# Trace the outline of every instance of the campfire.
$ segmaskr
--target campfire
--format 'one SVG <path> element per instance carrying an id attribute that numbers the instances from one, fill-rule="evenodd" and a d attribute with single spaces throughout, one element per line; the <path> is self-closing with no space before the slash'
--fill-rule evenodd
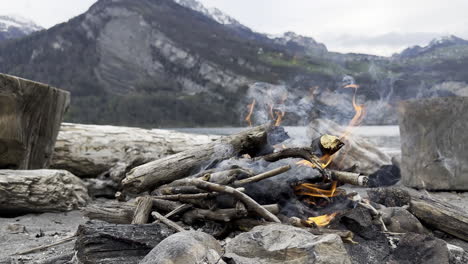
<path id="1" fill-rule="evenodd" d="M 334 162 L 335 153 L 339 152 L 352 132 L 352 127 L 360 124 L 364 117 L 365 111 L 363 106 L 356 103 L 356 92 L 353 98 L 353 105 L 356 112 L 343 135 L 324 135 L 312 140 L 309 146 L 289 147 L 284 143 L 290 137 L 280 125 L 287 116 L 283 104 L 287 98 L 287 93 L 281 93 L 277 99 L 266 104 L 266 111 L 270 119 L 269 123 L 226 138 L 214 144 L 145 164 L 130 171 L 123 181 L 123 191 L 116 194 L 119 200 L 124 201 L 136 196 L 137 202 L 133 214 L 122 213 L 122 209 L 116 208 L 112 209 L 95 207 L 86 208 L 89 217 L 102 220 L 116 219 L 121 223 L 130 222 L 136 224 L 148 223 L 150 217 L 168 224 L 178 231 L 210 221 L 225 223 L 223 228 L 232 231 L 239 229 L 245 230 L 268 222 L 287 223 L 300 227 L 327 227 L 340 214 L 359 205 L 360 197 L 354 193 L 349 194 L 338 186 L 345 184 L 367 187 L 368 177 L 359 173 L 352 172 L 328 169 Z M 250 127 L 253 123 L 253 114 L 258 105 L 255 99 L 247 106 L 246 122 Z M 356 90 L 359 86 L 345 86 Z M 171 219 L 177 219 L 182 222 L 177 223 Z M 127 207 L 132 205 L 120 204 Z"/>
<path id="2" fill-rule="evenodd" d="M 81 224 L 75 234 L 53 243 L 17 252 L 18 260 L 24 256 L 76 240 L 72 252 L 46 263 L 76 259 L 78 263 L 216 263 L 322 263 L 408 263 L 416 258 L 415 263 L 467 263 L 468 256 L 463 249 L 452 244 L 462 245 L 468 238 L 468 216 L 461 209 L 400 185 L 392 188 L 369 188 L 394 185 L 399 179 L 399 169 L 386 154 L 355 136 L 353 129 L 361 124 L 365 116 L 365 107 L 357 103 L 358 85 L 347 85 L 344 89 L 354 89 L 351 101 L 355 115 L 350 117 L 344 129 L 335 128 L 331 121 L 314 120 L 308 125 L 311 129 L 309 138 L 298 142 L 290 139 L 282 123 L 294 118 L 291 106 L 284 88 L 259 94 L 264 95 L 248 101 L 245 120 L 250 128 L 240 133 L 224 137 L 204 136 L 204 143 L 194 139 L 195 135 L 178 135 L 174 132 L 164 131 L 156 132 L 134 128 L 116 128 L 67 124 L 54 155 L 55 167 L 69 170 L 41 170 L 25 171 L 5 170 L 0 173 L 0 191 L 7 194 L 0 206 L 12 212 L 45 212 L 68 211 L 79 207 L 91 221 Z M 16 222 L 7 226 L 9 232 L 26 233 L 26 227 Z M 185 145 L 190 141 L 199 143 L 175 152 L 173 145 Z M 82 180 L 69 171 L 83 176 L 100 175 L 96 178 Z M 165 154 L 155 158 L 154 153 L 161 153 L 161 145 L 167 149 Z M 88 193 L 95 197 L 113 198 L 111 200 L 97 198 L 91 204 Z M 166 147 L 168 137 L 179 143 Z M 449 259 L 451 261 L 434 261 L 433 257 Z M 25 182 L 29 192 L 25 197 Z"/>

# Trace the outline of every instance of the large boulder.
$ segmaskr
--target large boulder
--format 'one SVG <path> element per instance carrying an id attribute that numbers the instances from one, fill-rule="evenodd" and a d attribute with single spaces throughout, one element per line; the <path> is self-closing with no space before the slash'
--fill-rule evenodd
<path id="1" fill-rule="evenodd" d="M 0 74 L 0 169 L 42 169 L 48 166 L 52 155 L 57 135 L 59 130 L 63 115 L 69 104 L 69 93 L 47 85 L 3 74 Z"/>
<path id="2" fill-rule="evenodd" d="M 216 239 L 210 235 L 202 232 L 192 231 L 188 231 L 184 232 L 181 232 L 168 237 L 162 241 L 139 263 L 142 264 L 218 264 L 222 264 L 225 262 L 221 260 L 222 252 L 222 248 Z"/>
<path id="3" fill-rule="evenodd" d="M 468 190 L 468 162 L 468 114 L 468 97 L 446 97 L 402 102 L 399 107 L 401 143 L 402 151 L 401 167 L 402 171 L 402 180 L 405 185 L 417 188 L 424 188 L 430 190 Z"/>
<path id="4" fill-rule="evenodd" d="M 330 264 L 334 263 L 347 264 L 351 262 L 341 239 L 338 235 L 332 234 L 317 236 L 312 234 L 305 230 L 291 226 L 279 224 L 273 224 L 264 226 L 258 226 L 254 228 L 249 232 L 243 233 L 237 236 L 227 243 L 225 257 L 237 264 L 254 264 L 297 263 L 325 263 Z"/>

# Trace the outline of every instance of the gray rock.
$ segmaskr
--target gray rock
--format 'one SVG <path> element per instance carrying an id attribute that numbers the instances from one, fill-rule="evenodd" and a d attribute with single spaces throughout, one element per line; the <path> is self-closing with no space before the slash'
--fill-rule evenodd
<path id="1" fill-rule="evenodd" d="M 139 263 L 142 264 L 160 264 L 164 263 L 171 264 L 196 264 L 200 263 L 213 264 L 217 263 L 221 264 L 225 262 L 221 260 L 222 252 L 222 248 L 216 239 L 206 233 L 193 231 L 188 231 L 186 232 L 181 232 L 173 235 L 163 240 Z"/>
<path id="2" fill-rule="evenodd" d="M 437 238 L 419 234 L 411 233 L 407 233 L 401 238 L 397 248 L 393 252 L 389 259 L 388 264 L 411 264 L 415 263 L 434 264 L 449 264 L 449 251 L 446 242 Z"/>
<path id="3" fill-rule="evenodd" d="M 447 246 L 449 253 L 449 263 L 452 264 L 464 264 L 468 263 L 468 253 L 462 248 L 451 244 L 447 244 Z"/>
<path id="4" fill-rule="evenodd" d="M 254 228 L 249 232 L 240 234 L 226 244 L 226 252 L 225 257 L 232 260 L 235 264 L 246 264 L 263 263 L 267 264 L 280 263 L 334 263 L 347 264 L 351 262 L 341 239 L 338 235 L 333 234 L 318 236 L 312 234 L 302 229 L 290 226 L 279 224 L 273 224 L 265 226 L 258 226 Z"/>
<path id="5" fill-rule="evenodd" d="M 402 180 L 405 185 L 417 188 L 424 188 L 430 190 L 468 190 L 468 162 L 468 132 L 468 97 L 446 97 L 402 102 L 399 108 L 402 154 Z"/>
<path id="6" fill-rule="evenodd" d="M 382 217 L 389 231 L 397 233 L 405 233 L 410 232 L 422 234 L 427 234 L 428 232 L 423 226 L 417 218 L 404 208 L 398 207 L 388 207 L 390 208 L 385 208 L 380 211 L 383 213 Z"/>

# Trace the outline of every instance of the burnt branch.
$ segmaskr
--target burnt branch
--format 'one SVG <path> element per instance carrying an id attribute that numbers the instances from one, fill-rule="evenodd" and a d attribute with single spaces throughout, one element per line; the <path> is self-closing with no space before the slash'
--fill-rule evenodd
<path id="1" fill-rule="evenodd" d="M 238 199 L 246 205 L 248 209 L 254 211 L 260 216 L 269 221 L 274 222 L 280 223 L 280 221 L 275 215 L 271 213 L 263 207 L 250 197 L 245 194 L 234 188 L 204 181 L 197 179 L 184 179 L 189 183 L 199 188 L 209 191 L 213 192 L 226 193 L 233 196 Z"/>

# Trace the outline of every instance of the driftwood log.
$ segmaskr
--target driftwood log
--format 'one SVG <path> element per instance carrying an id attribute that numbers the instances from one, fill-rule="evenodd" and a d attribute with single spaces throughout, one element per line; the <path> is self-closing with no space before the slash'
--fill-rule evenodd
<path id="1" fill-rule="evenodd" d="M 263 149 L 268 146 L 268 133 L 271 129 L 271 125 L 262 125 L 240 133 L 222 138 L 213 143 L 199 147 L 141 165 L 133 169 L 127 174 L 125 179 L 122 181 L 124 190 L 131 192 L 139 193 L 145 191 L 150 191 L 159 186 L 166 183 L 189 176 L 204 167 L 207 167 L 220 161 L 243 154 L 247 154 L 254 156 Z"/>
<path id="2" fill-rule="evenodd" d="M 105 202 L 107 203 L 92 204 L 83 209 L 84 215 L 93 220 L 99 220 L 104 221 L 109 223 L 120 224 L 130 224 L 133 220 L 135 212 L 137 205 L 133 203 L 115 202 Z M 182 204 L 178 202 L 165 200 L 156 199 L 152 199 L 153 204 L 153 208 L 159 211 L 169 212 L 174 210 L 181 206 Z"/>
<path id="3" fill-rule="evenodd" d="M 64 123 L 61 127 L 57 140 L 51 164 L 51 168 L 63 169 L 67 170 L 78 176 L 95 176 L 107 172 L 115 174 L 117 178 L 128 169 L 146 162 L 158 159 L 199 146 L 210 143 L 219 138 L 218 136 L 198 135 L 158 129 L 147 129 L 113 126 L 88 125 Z"/>
<path id="4" fill-rule="evenodd" d="M 63 115 L 69 104 L 69 93 L 47 85 L 3 74 L 0 74 L 0 169 L 42 169 L 48 167 L 53 151 L 53 149 Z"/>
<path id="5" fill-rule="evenodd" d="M 409 204 L 408 210 L 422 222 L 427 225 L 447 233 L 463 240 L 468 241 L 468 215 L 463 209 L 436 199 L 429 197 L 426 195 L 410 189 L 390 188 L 377 188 L 368 191 L 369 198 L 374 202 L 392 206 L 395 204 L 400 205 Z"/>
<path id="6" fill-rule="evenodd" d="M 29 171 L 9 170 L 0 170 L 0 210 L 19 212 L 52 212 L 69 211 L 85 205 L 89 199 L 86 188 L 82 181 L 77 177 L 66 171 L 60 170 L 33 170 Z"/>
<path id="7" fill-rule="evenodd" d="M 78 237 L 75 244 L 76 256 L 80 263 L 97 264 L 107 264 L 120 263 L 137 264 L 142 259 L 161 241 L 174 233 L 170 228 L 163 224 L 127 225 L 120 225 L 110 224 L 98 221 L 90 221 L 84 225 L 80 225 L 77 232 Z"/>

